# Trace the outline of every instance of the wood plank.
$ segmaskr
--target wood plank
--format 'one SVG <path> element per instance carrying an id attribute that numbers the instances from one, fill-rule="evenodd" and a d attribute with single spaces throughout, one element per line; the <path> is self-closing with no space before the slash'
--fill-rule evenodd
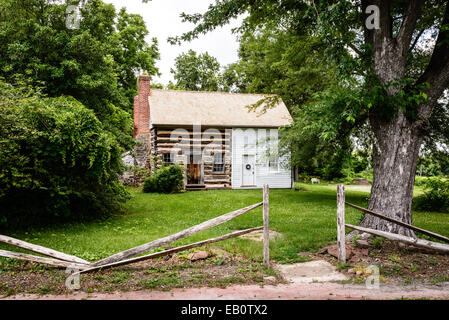
<path id="1" fill-rule="evenodd" d="M 26 254 L 8 251 L 2 250 L 0 250 L 0 256 L 10 258 L 29 261 L 35 262 L 61 267 L 73 267 L 82 270 L 89 268 L 89 266 L 84 264 L 78 264 L 70 262 L 53 259 L 42 257 Z"/>
<path id="2" fill-rule="evenodd" d="M 207 184 L 212 184 L 210 185 L 217 184 L 230 184 L 231 182 L 231 180 L 229 179 L 222 179 L 210 180 L 206 180 L 205 178 L 204 183 Z"/>
<path id="3" fill-rule="evenodd" d="M 224 138 L 206 139 L 207 138 L 197 139 L 189 138 L 188 142 L 199 143 L 199 142 L 204 143 L 217 142 L 217 143 L 221 142 L 232 141 L 228 138 Z M 165 137 L 158 136 L 157 135 L 156 140 L 158 143 L 169 143 L 173 142 L 175 143 L 183 141 L 182 142 L 186 141 L 184 139 L 180 139 L 175 136 L 176 138 L 169 137 Z"/>
<path id="4" fill-rule="evenodd" d="M 337 237 L 338 255 L 338 259 L 340 263 L 345 264 L 346 262 L 346 246 L 345 223 L 345 189 L 343 184 L 339 184 L 337 187 Z"/>
<path id="5" fill-rule="evenodd" d="M 261 202 L 223 215 L 209 220 L 197 225 L 184 230 L 172 235 L 159 239 L 150 242 L 118 253 L 104 259 L 98 261 L 91 266 L 99 266 L 108 264 L 126 259 L 147 252 L 151 250 L 173 242 L 180 239 L 184 238 L 202 231 L 229 221 L 262 205 L 263 203 Z"/>
<path id="6" fill-rule="evenodd" d="M 389 240 L 401 242 L 410 245 L 435 251 L 443 253 L 449 253 L 449 245 L 433 242 L 432 241 L 409 237 L 401 235 L 362 227 L 346 224 L 346 227 L 355 230 L 368 233 L 374 235 L 385 238 Z"/>
<path id="7" fill-rule="evenodd" d="M 231 141 L 231 136 L 229 135 L 223 135 L 222 133 L 221 137 L 216 136 L 216 139 L 212 139 L 208 137 L 202 137 L 195 135 L 195 136 L 191 134 L 187 135 L 183 134 L 176 134 L 172 135 L 171 133 L 169 134 L 163 134 L 157 133 L 155 137 L 155 139 L 159 140 L 160 139 L 170 139 L 168 140 L 177 139 L 186 139 L 198 141 L 208 141 L 217 140 L 215 141 L 222 140 Z"/>
<path id="8" fill-rule="evenodd" d="M 207 184 L 205 185 L 206 189 L 211 190 L 230 189 L 228 188 L 230 188 L 230 184 L 221 184 L 211 185 Z"/>
<path id="9" fill-rule="evenodd" d="M 185 148 L 181 147 L 182 146 L 176 147 L 162 147 L 156 146 L 156 152 L 159 156 L 162 153 L 175 152 L 184 151 L 182 150 L 188 149 L 189 151 L 189 148 L 186 144 Z M 231 150 L 230 146 L 229 148 L 225 148 L 225 151 L 229 151 Z"/>
<path id="10" fill-rule="evenodd" d="M 189 146 L 200 147 L 204 148 L 205 147 L 213 148 L 215 149 L 213 150 L 218 152 L 224 150 L 225 144 L 218 142 L 213 143 L 211 142 L 202 142 L 204 143 L 196 142 L 193 143 L 189 141 L 176 142 L 178 141 L 163 142 L 157 141 L 156 145 L 160 147 L 164 147 L 183 146 Z"/>
<path id="11" fill-rule="evenodd" d="M 374 212 L 369 210 L 347 202 L 345 202 L 345 204 L 356 209 L 361 211 L 372 215 L 402 226 L 407 228 L 421 233 L 432 237 L 445 242 L 449 243 L 449 238 L 439 234 L 420 228 L 414 226 L 393 218 Z"/>
<path id="12" fill-rule="evenodd" d="M 200 247 L 209 244 L 240 236 L 245 234 L 263 229 L 263 227 L 257 227 L 244 230 L 238 231 L 215 238 L 210 239 L 198 242 L 159 252 L 143 256 L 125 260 L 120 261 L 108 264 L 87 269 L 78 273 L 85 273 L 90 272 L 101 269 L 103 270 L 109 268 L 120 266 L 137 262 L 160 257 L 179 252 L 185 251 L 196 247 Z"/>
<path id="13" fill-rule="evenodd" d="M 157 134 L 160 135 L 171 135 L 173 131 L 177 130 L 178 129 L 167 130 L 163 130 L 159 129 L 158 131 L 157 129 Z M 224 130 L 219 130 L 220 134 L 223 136 L 223 135 L 227 136 L 231 135 L 231 132 L 227 132 Z M 193 131 L 191 130 L 186 130 L 189 135 L 193 135 Z M 199 135 L 200 134 L 199 132 L 195 132 L 195 135 Z M 203 130 L 202 129 L 201 134 L 203 134 L 206 132 Z M 185 133 L 185 131 L 183 130 L 184 132 L 182 133 Z"/>
<path id="14" fill-rule="evenodd" d="M 264 263 L 266 267 L 269 267 L 270 263 L 269 258 L 269 185 L 264 183 L 263 188 L 263 220 L 264 224 L 263 239 L 263 249 Z"/>
<path id="15" fill-rule="evenodd" d="M 8 236 L 0 235 L 0 242 L 8 244 L 17 247 L 37 253 L 55 258 L 60 260 L 77 263 L 84 264 L 89 264 L 89 262 L 75 256 L 70 255 L 51 249 L 37 245 L 33 244 L 17 239 Z"/>

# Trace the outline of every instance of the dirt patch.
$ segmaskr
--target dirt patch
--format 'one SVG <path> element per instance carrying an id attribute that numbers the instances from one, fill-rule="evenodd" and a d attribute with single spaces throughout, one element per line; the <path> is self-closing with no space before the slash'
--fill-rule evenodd
<path id="1" fill-rule="evenodd" d="M 258 242 L 262 242 L 263 240 L 263 230 L 258 230 L 260 231 L 257 231 L 240 236 L 241 237 L 239 238 L 252 240 Z M 284 237 L 282 234 L 273 230 L 270 230 L 269 233 L 269 237 L 270 241 L 275 241 L 279 239 L 283 239 Z"/>
<path id="2" fill-rule="evenodd" d="M 274 284 L 284 282 L 280 275 L 272 269 L 266 268 L 261 262 L 248 260 L 240 256 L 235 256 L 219 248 L 202 248 L 201 251 L 208 250 L 209 258 L 192 261 L 187 257 L 193 252 L 180 253 L 168 257 L 145 261 L 125 266 L 81 275 L 80 284 L 81 288 L 77 291 L 88 293 L 105 293 L 147 290 L 169 290 L 176 288 L 217 287 L 224 288 L 230 285 L 239 284 L 243 285 L 256 284 L 263 285 L 265 277 L 275 277 Z M 35 294 L 39 295 L 58 294 L 72 294 L 72 290 L 67 289 L 65 283 L 68 276 L 63 269 L 58 269 L 28 262 L 9 260 L 5 263 L 2 259 L 0 263 L 0 297 L 22 294 Z M 273 284 L 272 278 L 269 283 Z"/>
<path id="3" fill-rule="evenodd" d="M 347 280 L 347 276 L 343 274 L 338 272 L 334 266 L 328 262 L 323 260 L 316 260 L 314 261 L 284 265 L 276 265 L 275 269 L 279 271 L 282 275 L 288 282 L 297 284 L 300 283 L 325 282 Z"/>
<path id="4" fill-rule="evenodd" d="M 363 178 L 356 178 L 358 179 L 354 179 L 351 183 L 351 185 L 370 186 L 373 184 L 367 180 Z"/>
<path id="5" fill-rule="evenodd" d="M 380 239 L 376 239 L 367 247 L 364 242 L 362 247 L 349 243 L 346 244 L 347 248 L 347 264 L 343 266 L 339 265 L 332 245 L 321 250 L 315 255 L 309 257 L 316 259 L 325 259 L 337 266 L 339 270 L 349 276 L 352 282 L 357 283 L 364 283 L 367 277 L 370 273 L 366 271 L 367 267 L 371 265 L 378 266 L 380 273 L 380 280 L 382 283 L 408 285 L 435 285 L 439 286 L 449 282 L 449 255 L 438 254 L 406 248 L 394 242 Z"/>

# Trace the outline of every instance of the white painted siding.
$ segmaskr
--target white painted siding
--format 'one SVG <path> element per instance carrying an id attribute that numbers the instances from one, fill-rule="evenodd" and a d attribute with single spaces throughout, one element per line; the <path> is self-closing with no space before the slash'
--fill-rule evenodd
<path id="1" fill-rule="evenodd" d="M 279 159 L 277 169 L 269 168 L 269 155 L 276 155 L 278 139 L 278 129 L 244 128 L 233 128 L 232 135 L 232 170 L 231 177 L 233 189 L 258 188 L 262 188 L 264 184 L 268 184 L 270 188 L 291 188 L 292 181 L 291 170 L 284 165 L 288 160 L 285 155 Z M 243 159 L 244 155 L 254 155 L 256 160 L 254 175 L 254 185 L 250 186 L 242 186 L 243 166 Z"/>

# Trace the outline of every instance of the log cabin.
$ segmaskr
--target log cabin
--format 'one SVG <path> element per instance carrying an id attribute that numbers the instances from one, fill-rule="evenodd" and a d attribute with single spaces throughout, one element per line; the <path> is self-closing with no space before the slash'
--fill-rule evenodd
<path id="1" fill-rule="evenodd" d="M 279 153 L 279 128 L 292 124 L 292 117 L 281 99 L 276 100 L 275 105 L 265 109 L 263 103 L 252 111 L 248 107 L 267 97 L 266 95 L 217 92 L 200 92 L 156 89 L 151 88 L 150 76 L 140 76 L 138 80 L 138 94 L 134 100 L 134 137 L 139 143 L 135 151 L 135 165 L 148 168 L 153 171 L 164 165 L 179 164 L 185 168 L 184 184 L 187 190 L 222 189 L 242 189 L 261 188 L 266 183 L 272 188 L 292 188 L 292 170 L 288 167 L 289 153 Z"/>

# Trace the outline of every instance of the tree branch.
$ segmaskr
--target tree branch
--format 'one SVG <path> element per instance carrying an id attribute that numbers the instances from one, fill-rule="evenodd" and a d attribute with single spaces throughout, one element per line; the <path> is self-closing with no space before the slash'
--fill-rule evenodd
<path id="1" fill-rule="evenodd" d="M 362 55 L 362 52 L 352 43 L 348 43 L 348 45 L 354 52 L 360 56 Z"/>
<path id="2" fill-rule="evenodd" d="M 433 106 L 443 93 L 445 89 L 449 86 L 449 4 L 446 4 L 446 8 L 440 28 L 439 34 L 436 42 L 432 56 L 428 65 L 425 71 L 417 81 L 417 85 L 428 83 L 429 87 L 426 91 L 428 98 L 427 102 L 420 107 L 419 114 L 423 119 L 427 119 L 430 115 Z"/>
<path id="3" fill-rule="evenodd" d="M 418 41 L 422 35 L 424 33 L 425 29 L 421 29 L 423 30 L 420 30 L 414 41 L 410 47 L 409 51 L 411 51 L 409 52 L 413 51 Z"/>
<path id="4" fill-rule="evenodd" d="M 410 45 L 417 21 L 420 15 L 423 2 L 422 0 L 410 0 L 407 10 L 397 37 L 397 42 L 401 47 L 402 55 L 405 56 L 408 54 Z"/>
<path id="5" fill-rule="evenodd" d="M 384 37 L 385 38 L 391 39 L 392 37 L 392 20 L 390 6 L 390 1 L 388 0 L 380 0 L 376 1 L 379 7 L 380 11 L 380 33 L 377 34 L 380 35 L 381 40 L 382 42 Z"/>

